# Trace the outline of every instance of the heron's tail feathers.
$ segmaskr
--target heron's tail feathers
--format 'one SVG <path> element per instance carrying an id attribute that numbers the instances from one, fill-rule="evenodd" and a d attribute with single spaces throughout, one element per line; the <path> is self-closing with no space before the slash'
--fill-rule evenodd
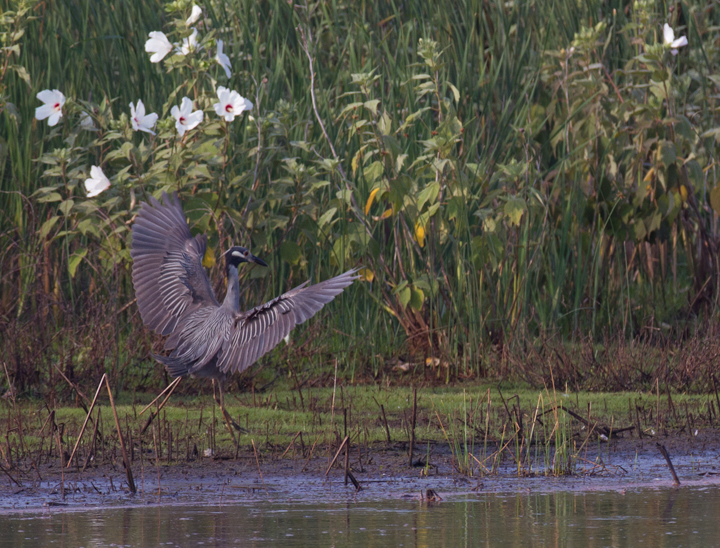
<path id="1" fill-rule="evenodd" d="M 172 357 L 153 354 L 152 356 L 158 361 L 164 365 L 168 373 L 173 378 L 189 375 L 189 370 L 186 364 L 181 360 Z"/>

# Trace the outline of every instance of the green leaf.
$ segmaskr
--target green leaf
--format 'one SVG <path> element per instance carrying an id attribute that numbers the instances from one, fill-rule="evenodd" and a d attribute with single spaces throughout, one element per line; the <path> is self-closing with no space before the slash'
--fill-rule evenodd
<path id="1" fill-rule="evenodd" d="M 61 217 L 56 215 L 52 217 L 43 223 L 39 233 L 41 239 L 45 239 L 54 226 Z"/>
<path id="2" fill-rule="evenodd" d="M 311 152 L 312 150 L 312 145 L 304 141 L 291 141 L 290 144 L 291 146 L 300 148 L 306 152 Z"/>
<path id="3" fill-rule="evenodd" d="M 649 216 L 646 220 L 647 232 L 649 236 L 651 234 L 660 228 L 662 220 L 662 215 L 660 211 L 656 211 L 656 212 Z"/>
<path id="4" fill-rule="evenodd" d="M 75 278 L 76 271 L 78 266 L 87 253 L 87 249 L 82 249 L 71 256 L 68 262 L 68 270 L 71 278 Z"/>
<path id="5" fill-rule="evenodd" d="M 640 241 L 644 240 L 647 235 L 647 232 L 645 224 L 641 219 L 637 219 L 632 226 L 633 233 L 636 241 Z"/>
<path id="6" fill-rule="evenodd" d="M 352 197 L 352 192 L 349 188 L 344 188 L 336 192 L 336 197 L 340 200 L 348 205 L 351 205 Z"/>
<path id="7" fill-rule="evenodd" d="M 694 130 L 691 123 L 688 118 L 682 115 L 678 115 L 671 123 L 674 124 L 676 134 L 681 136 L 690 141 L 694 139 Z"/>
<path id="8" fill-rule="evenodd" d="M 51 192 L 41 197 L 36 200 L 41 203 L 52 202 L 61 201 L 62 197 L 59 193 L 55 192 Z"/>
<path id="9" fill-rule="evenodd" d="M 351 129 L 356 133 L 361 133 L 360 130 L 364 127 L 370 125 L 370 123 L 368 120 L 360 119 L 354 123 L 352 124 Z"/>
<path id="10" fill-rule="evenodd" d="M 380 105 L 380 100 L 374 99 L 373 100 L 369 100 L 364 103 L 364 107 L 371 111 L 374 116 L 378 115 L 377 114 L 377 110 L 379 103 Z"/>
<path id="11" fill-rule="evenodd" d="M 407 286 L 408 286 L 408 282 L 407 280 L 403 280 L 396 286 L 394 288 L 392 292 L 393 295 L 396 295 L 401 291 Z"/>
<path id="12" fill-rule="evenodd" d="M 122 183 L 130 179 L 131 175 L 128 175 L 129 170 L 134 166 L 128 165 L 116 173 L 113 179 L 117 184 Z"/>
<path id="13" fill-rule="evenodd" d="M 430 110 L 430 107 L 423 107 L 417 111 L 408 115 L 398 130 L 398 132 L 403 132 L 414 120 L 420 116 L 426 111 Z"/>
<path id="14" fill-rule="evenodd" d="M 344 107 L 340 114 L 340 118 L 341 117 L 349 111 L 356 109 L 364 104 L 361 102 L 353 102 Z"/>
<path id="15" fill-rule="evenodd" d="M 337 210 L 337 208 L 333 207 L 320 216 L 317 222 L 319 228 L 321 228 L 332 220 L 333 217 Z"/>
<path id="16" fill-rule="evenodd" d="M 81 234 L 85 235 L 89 233 L 98 237 L 99 233 L 97 226 L 97 219 L 91 217 L 83 220 L 79 223 L 77 227 Z"/>
<path id="17" fill-rule="evenodd" d="M 418 211 L 421 211 L 425 203 L 427 202 L 431 205 L 434 203 L 439 193 L 440 186 L 438 182 L 434 181 L 426 186 L 417 196 L 417 205 Z"/>
<path id="18" fill-rule="evenodd" d="M 414 285 L 411 289 L 410 305 L 415 311 L 420 311 L 423 305 L 424 299 L 424 295 L 423 291 L 415 286 Z"/>
<path id="19" fill-rule="evenodd" d="M 363 174 L 366 181 L 370 184 L 372 184 L 382 176 L 384 170 L 383 165 L 380 161 L 374 161 L 371 165 L 367 167 L 363 170 Z"/>
<path id="20" fill-rule="evenodd" d="M 20 78 L 29 86 L 31 86 L 31 81 L 30 76 L 24 66 L 20 65 L 13 65 L 11 68 L 15 71 Z"/>
<path id="21" fill-rule="evenodd" d="M 707 138 L 712 137 L 716 139 L 720 138 L 720 127 L 715 127 L 717 128 L 710 129 L 702 133 L 701 136 L 703 138 Z"/>
<path id="22" fill-rule="evenodd" d="M 408 303 L 409 303 L 412 296 L 412 292 L 410 287 L 406 285 L 406 287 L 399 291 L 398 296 L 400 302 L 403 307 L 407 307 Z"/>
<path id="23" fill-rule="evenodd" d="M 455 100 L 456 103 L 459 103 L 460 99 L 460 93 L 458 89 L 453 84 L 448 82 L 448 85 L 451 89 L 453 93 Z"/>
<path id="24" fill-rule="evenodd" d="M 314 181 L 310 186 L 310 188 L 308 194 L 317 190 L 331 185 L 329 181 Z"/>
<path id="25" fill-rule="evenodd" d="M 123 157 L 129 160 L 130 160 L 131 153 L 133 149 L 133 143 L 131 142 L 126 142 L 118 149 L 117 154 L 119 157 Z"/>
<path id="26" fill-rule="evenodd" d="M 520 198 L 514 197 L 507 201 L 504 207 L 504 212 L 509 219 L 512 224 L 519 226 L 523 214 L 526 210 L 526 205 L 524 200 Z"/>
<path id="27" fill-rule="evenodd" d="M 657 151 L 657 160 L 662 163 L 666 167 L 668 167 L 676 162 L 677 158 L 676 147 L 674 143 L 669 141 L 660 141 Z"/>
<path id="28" fill-rule="evenodd" d="M 392 120 L 388 112 L 384 111 L 382 115 L 378 121 L 378 126 L 382 135 L 390 135 L 392 128 Z"/>
<path id="29" fill-rule="evenodd" d="M 686 162 L 685 166 L 688 172 L 688 174 L 693 184 L 697 188 L 703 185 L 704 181 L 704 176 L 702 168 L 697 160 L 693 159 Z"/>
<path id="30" fill-rule="evenodd" d="M 422 215 L 427 215 L 427 219 L 435 215 L 441 204 L 436 202 L 432 205 L 428 207 L 428 210 Z"/>
<path id="31" fill-rule="evenodd" d="M 74 200 L 70 199 L 63 201 L 58 207 L 58 208 L 65 216 L 69 215 L 74 205 Z"/>
<path id="32" fill-rule="evenodd" d="M 187 172 L 189 179 L 202 178 L 211 179 L 212 177 L 211 173 L 210 173 L 207 165 L 203 164 L 198 164 L 191 169 Z"/>
<path id="33" fill-rule="evenodd" d="M 40 162 L 44 164 L 51 165 L 56 165 L 58 164 L 57 160 L 53 156 L 49 154 L 45 154 L 40 158 Z"/>
<path id="34" fill-rule="evenodd" d="M 281 258 L 291 264 L 296 265 L 299 261 L 301 257 L 301 250 L 298 244 L 294 242 L 290 241 L 285 241 L 281 244 L 280 251 Z"/>

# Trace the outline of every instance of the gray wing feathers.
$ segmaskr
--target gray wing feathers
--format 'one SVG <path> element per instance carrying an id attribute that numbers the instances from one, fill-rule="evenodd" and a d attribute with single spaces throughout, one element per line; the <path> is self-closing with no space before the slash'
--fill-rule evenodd
<path id="1" fill-rule="evenodd" d="M 230 337 L 234 319 L 233 315 L 223 307 L 217 308 L 204 307 L 188 315 L 184 320 L 180 328 L 175 331 L 167 341 L 165 346 L 166 350 L 174 349 L 170 356 L 155 356 L 159 361 L 168 367 L 168 371 L 174 376 L 197 372 L 214 359 L 221 347 Z"/>
<path id="2" fill-rule="evenodd" d="M 308 287 L 306 282 L 300 286 L 238 317 L 235 322 L 234 331 L 228 341 L 223 345 L 217 365 L 222 373 L 241 372 L 277 345 L 293 328 L 316 314 L 323 306 L 331 301 L 357 278 L 357 270 L 353 269 L 339 276 Z"/>
<path id="3" fill-rule="evenodd" d="M 132 238 L 133 278 L 139 310 L 144 323 L 160 334 L 167 335 L 174 331 L 185 314 L 204 306 L 219 307 L 201 262 L 206 250 L 206 236 L 192 237 L 179 201 L 176 194 L 172 199 L 163 193 L 163 204 L 151 196 L 150 203 L 143 203 L 133 226 Z"/>
<path id="4" fill-rule="evenodd" d="M 191 374 L 214 377 L 244 370 L 277 345 L 297 325 L 309 319 L 357 278 L 356 269 L 312 286 L 302 285 L 248 312 L 240 314 L 218 303 L 201 262 L 206 250 L 206 236 L 192 237 L 177 195 L 171 199 L 164 192 L 162 204 L 154 198 L 143 204 L 133 226 L 132 240 L 133 278 L 138 304 L 143 321 L 148 327 L 163 335 L 169 335 L 164 349 L 172 351 L 170 356 L 155 356 L 173 376 Z"/>

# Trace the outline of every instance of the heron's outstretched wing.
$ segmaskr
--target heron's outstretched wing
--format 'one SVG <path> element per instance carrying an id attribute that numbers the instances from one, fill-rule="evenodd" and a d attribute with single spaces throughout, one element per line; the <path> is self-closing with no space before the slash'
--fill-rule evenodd
<path id="1" fill-rule="evenodd" d="M 317 313 L 323 306 L 331 301 L 357 278 L 357 268 L 333 278 L 308 287 L 306 282 L 292 290 L 268 302 L 238 316 L 231 337 L 223 346 L 218 358 L 217 368 L 223 373 L 241 372 L 274 347 L 297 325 L 305 321 Z"/>
<path id="2" fill-rule="evenodd" d="M 220 307 L 201 262 L 206 250 L 207 239 L 204 235 L 192 237 L 177 195 L 171 198 L 163 192 L 163 204 L 152 196 L 149 203 L 143 203 L 133 226 L 132 233 L 133 282 L 142 319 L 145 324 L 158 333 L 164 335 L 172 333 L 180 320 L 188 313 L 203 307 Z"/>

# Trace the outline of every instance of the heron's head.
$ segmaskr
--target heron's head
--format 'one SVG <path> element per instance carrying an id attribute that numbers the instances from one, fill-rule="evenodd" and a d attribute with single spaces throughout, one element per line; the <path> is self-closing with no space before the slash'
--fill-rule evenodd
<path id="1" fill-rule="evenodd" d="M 255 256 L 246 248 L 239 246 L 234 246 L 225 253 L 226 261 L 226 268 L 231 265 L 238 268 L 241 263 L 246 262 L 251 262 L 266 267 L 268 266 L 266 262 Z"/>

